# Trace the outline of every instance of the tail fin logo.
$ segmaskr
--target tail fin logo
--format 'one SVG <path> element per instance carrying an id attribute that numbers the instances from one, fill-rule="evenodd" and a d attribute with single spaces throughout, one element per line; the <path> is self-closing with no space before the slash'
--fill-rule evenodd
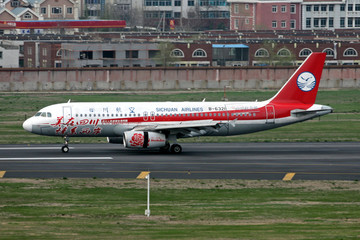
<path id="1" fill-rule="evenodd" d="M 316 85 L 316 79 L 314 75 L 310 72 L 304 72 L 300 74 L 297 79 L 297 84 L 300 90 L 305 91 L 303 92 L 308 92 L 312 90 L 313 90 Z"/>

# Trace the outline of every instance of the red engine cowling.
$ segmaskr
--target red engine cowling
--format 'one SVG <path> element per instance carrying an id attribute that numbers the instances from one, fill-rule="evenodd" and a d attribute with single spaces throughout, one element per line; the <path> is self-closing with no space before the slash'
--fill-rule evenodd
<path id="1" fill-rule="evenodd" d="M 155 132 L 132 131 L 128 131 L 123 133 L 123 139 L 124 147 L 129 148 L 160 148 L 166 146 L 167 143 L 166 136 L 163 134 Z"/>

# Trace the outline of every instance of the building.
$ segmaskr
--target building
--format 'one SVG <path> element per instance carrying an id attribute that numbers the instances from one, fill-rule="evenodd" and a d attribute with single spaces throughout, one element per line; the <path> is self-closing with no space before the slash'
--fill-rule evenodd
<path id="1" fill-rule="evenodd" d="M 19 66 L 19 61 L 20 57 L 19 46 L 13 45 L 15 44 L 10 44 L 1 42 L 0 45 L 0 68 L 18 68 Z"/>
<path id="2" fill-rule="evenodd" d="M 235 30 L 289 30 L 291 29 L 296 30 L 301 29 L 301 5 L 302 0 L 277 0 L 273 1 L 261 0 L 227 0 L 230 4 L 230 29 Z"/>
<path id="3" fill-rule="evenodd" d="M 360 0 L 331 0 L 327 1 L 317 0 L 276 0 L 272 1 L 264 0 L 227 0 L 230 5 L 230 29 L 235 30 L 317 30 L 322 29 L 326 30 L 345 29 L 360 29 Z"/>

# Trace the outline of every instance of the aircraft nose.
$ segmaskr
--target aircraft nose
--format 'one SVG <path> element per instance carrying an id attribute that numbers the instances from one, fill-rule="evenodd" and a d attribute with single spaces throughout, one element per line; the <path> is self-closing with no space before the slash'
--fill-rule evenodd
<path id="1" fill-rule="evenodd" d="M 32 132 L 32 124 L 30 119 L 28 119 L 23 123 L 23 127 L 26 131 L 31 132 Z"/>

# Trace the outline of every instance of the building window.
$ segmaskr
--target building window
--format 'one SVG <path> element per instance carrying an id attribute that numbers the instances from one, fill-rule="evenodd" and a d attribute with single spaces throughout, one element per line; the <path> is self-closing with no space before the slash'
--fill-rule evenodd
<path id="1" fill-rule="evenodd" d="M 29 68 L 33 67 L 32 58 L 28 58 L 27 64 Z"/>
<path id="2" fill-rule="evenodd" d="M 344 51 L 344 56 L 349 57 L 354 57 L 358 56 L 358 55 L 357 51 L 353 48 L 349 48 Z"/>
<path id="3" fill-rule="evenodd" d="M 174 18 L 178 18 L 177 19 L 181 18 L 181 12 L 174 12 Z"/>
<path id="4" fill-rule="evenodd" d="M 360 18 L 356 17 L 355 20 L 355 27 L 360 27 Z"/>
<path id="5" fill-rule="evenodd" d="M 311 28 L 311 18 L 306 18 L 306 28 Z"/>
<path id="6" fill-rule="evenodd" d="M 32 19 L 32 15 L 31 14 L 27 12 L 27 13 L 24 14 L 24 19 Z"/>
<path id="7" fill-rule="evenodd" d="M 258 49 L 255 53 L 255 57 L 269 57 L 269 53 L 266 49 L 262 48 L 260 49 Z"/>
<path id="8" fill-rule="evenodd" d="M 245 4 L 245 10 L 249 10 L 249 4 Z"/>
<path id="9" fill-rule="evenodd" d="M 61 14 L 62 12 L 62 8 L 60 7 L 52 7 L 52 14 Z"/>
<path id="10" fill-rule="evenodd" d="M 286 57 L 291 56 L 291 54 L 289 50 L 285 48 L 283 48 L 279 50 L 277 54 L 278 56 L 282 57 Z"/>
<path id="11" fill-rule="evenodd" d="M 353 18 L 348 18 L 348 27 L 353 27 Z"/>
<path id="12" fill-rule="evenodd" d="M 286 22 L 287 21 L 283 20 L 281 22 L 281 28 L 286 28 Z"/>
<path id="13" fill-rule="evenodd" d="M 307 12 L 311 12 L 312 5 L 306 5 L 306 10 Z"/>
<path id="14" fill-rule="evenodd" d="M 345 4 L 341 4 L 340 7 L 340 11 L 345 11 L 345 10 L 346 5 Z"/>
<path id="15" fill-rule="evenodd" d="M 47 56 L 47 48 L 42 48 L 42 54 L 43 56 Z"/>
<path id="16" fill-rule="evenodd" d="M 81 51 L 79 54 L 79 59 L 83 60 L 88 59 L 93 59 L 93 52 L 91 51 Z"/>
<path id="17" fill-rule="evenodd" d="M 272 5 L 272 11 L 273 13 L 277 13 L 277 6 L 276 5 Z"/>
<path id="18" fill-rule="evenodd" d="M 196 1 L 192 0 L 189 0 L 188 2 L 188 6 L 194 6 L 195 5 L 194 2 Z"/>
<path id="19" fill-rule="evenodd" d="M 329 6 L 329 11 L 334 11 L 334 6 L 335 5 L 331 4 Z"/>
<path id="20" fill-rule="evenodd" d="M 313 24 L 314 22 L 314 27 L 317 28 L 319 27 L 319 18 L 314 18 L 313 21 L 314 19 Z"/>
<path id="21" fill-rule="evenodd" d="M 277 21 L 272 21 L 272 28 L 277 28 Z"/>
<path id="22" fill-rule="evenodd" d="M 174 5 L 175 6 L 181 6 L 181 0 L 175 0 Z"/>
<path id="23" fill-rule="evenodd" d="M 333 57 L 334 55 L 334 50 L 330 48 L 325 48 L 327 49 L 323 50 L 323 53 L 326 53 L 326 56 L 329 57 Z"/>
<path id="24" fill-rule="evenodd" d="M 28 47 L 28 55 L 32 55 L 32 47 Z"/>
<path id="25" fill-rule="evenodd" d="M 239 13 L 239 4 L 235 4 L 234 7 L 234 13 L 237 14 Z"/>
<path id="26" fill-rule="evenodd" d="M 286 11 L 286 5 L 282 5 L 281 8 L 281 12 L 285 13 Z"/>
<path id="27" fill-rule="evenodd" d="M 353 11 L 353 4 L 348 4 L 348 11 Z"/>
<path id="28" fill-rule="evenodd" d="M 72 7 L 68 7 L 67 10 L 67 14 L 72 14 L 73 12 L 73 11 Z"/>
<path id="29" fill-rule="evenodd" d="M 360 11 L 360 4 L 355 4 L 355 11 Z"/>
<path id="30" fill-rule="evenodd" d="M 11 5 L 10 3 L 11 7 L 17 8 L 15 7 L 20 7 L 20 1 L 16 0 L 11 1 Z"/>
<path id="31" fill-rule="evenodd" d="M 292 4 L 291 6 L 290 4 L 290 13 L 295 14 L 296 12 L 296 5 Z"/>
<path id="32" fill-rule="evenodd" d="M 42 7 L 41 10 L 41 14 L 46 14 L 47 10 L 47 8 L 46 7 Z"/>
<path id="33" fill-rule="evenodd" d="M 299 57 L 305 57 L 309 56 L 312 52 L 310 49 L 306 48 L 304 49 L 302 49 L 299 54 Z"/>
<path id="34" fill-rule="evenodd" d="M 326 27 L 326 23 L 327 19 L 326 18 L 322 18 L 320 19 L 321 27 Z"/>
<path id="35" fill-rule="evenodd" d="M 245 24 L 247 24 L 247 26 L 250 22 L 249 18 L 246 18 L 245 20 Z"/>
<path id="36" fill-rule="evenodd" d="M 42 67 L 47 67 L 47 60 L 43 60 L 42 63 Z"/>
<path id="37" fill-rule="evenodd" d="M 327 5 L 321 5 L 321 11 L 327 11 Z"/>
<path id="38" fill-rule="evenodd" d="M 329 27 L 332 28 L 334 27 L 334 19 L 335 18 L 331 17 L 329 19 Z"/>
<path id="39" fill-rule="evenodd" d="M 127 50 L 126 53 L 126 58 L 138 58 L 139 56 L 139 51 L 137 50 Z"/>
<path id="40" fill-rule="evenodd" d="M 184 57 L 184 54 L 182 50 L 178 49 L 174 49 L 170 54 L 171 57 L 180 57 L 178 58 L 183 57 Z"/>
<path id="41" fill-rule="evenodd" d="M 319 5 L 314 5 L 314 11 L 317 12 L 319 11 Z"/>
<path id="42" fill-rule="evenodd" d="M 3 52 L 0 52 L 0 59 L 3 59 Z"/>
<path id="43" fill-rule="evenodd" d="M 295 29 L 296 27 L 296 20 L 291 20 L 290 23 L 290 27 L 291 29 Z"/>
<path id="44" fill-rule="evenodd" d="M 239 29 L 239 19 L 235 19 L 234 23 L 234 27 L 235 29 Z"/>
<path id="45" fill-rule="evenodd" d="M 340 20 L 340 26 L 341 28 L 345 28 L 345 17 L 341 17 Z"/>
<path id="46" fill-rule="evenodd" d="M 207 57 L 207 56 L 206 52 L 202 49 L 197 49 L 193 52 L 192 56 L 195 57 Z"/>
<path id="47" fill-rule="evenodd" d="M 107 50 L 103 51 L 103 55 L 102 53 L 103 58 L 109 58 L 114 59 L 115 57 L 115 51 L 113 50 Z"/>

